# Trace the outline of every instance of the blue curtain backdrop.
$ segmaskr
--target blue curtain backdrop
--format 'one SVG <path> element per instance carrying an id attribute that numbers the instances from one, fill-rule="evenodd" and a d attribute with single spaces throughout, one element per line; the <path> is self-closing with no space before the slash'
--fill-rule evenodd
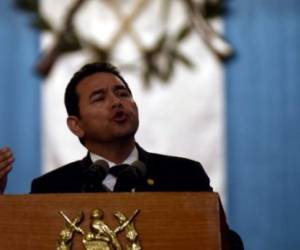
<path id="1" fill-rule="evenodd" d="M 226 35 L 236 50 L 236 57 L 227 65 L 226 78 L 227 120 L 227 149 L 229 189 L 229 217 L 231 224 L 242 236 L 247 250 L 291 250 L 300 249 L 299 220 L 300 202 L 299 196 L 300 186 L 300 73 L 300 5 L 298 0 L 269 0 L 265 1 L 257 0 L 228 0 L 229 14 L 226 19 Z"/>
<path id="2" fill-rule="evenodd" d="M 2 0 L 0 3 L 0 89 L 0 146 L 9 145 L 14 152 L 16 160 L 14 165 L 14 169 L 10 175 L 9 182 L 6 193 L 27 193 L 30 189 L 30 184 L 33 177 L 39 175 L 40 171 L 40 107 L 39 93 L 40 87 L 39 80 L 34 75 L 33 70 L 33 66 L 38 53 L 39 45 L 39 41 L 38 34 L 30 28 L 30 16 L 14 9 L 14 1 L 10 0 Z"/>
<path id="3" fill-rule="evenodd" d="M 300 156 L 298 152 L 300 147 L 300 74 L 298 70 L 300 63 L 300 5 L 297 0 L 254 0 L 250 1 L 240 0 L 229 0 L 229 14 L 226 19 L 226 35 L 236 50 L 236 57 L 228 63 L 226 69 L 227 155 L 229 192 L 228 213 L 231 226 L 241 234 L 247 250 L 289 250 L 300 249 L 299 224 L 298 211 L 300 211 L 300 204 L 298 192 L 300 188 Z M 32 67 L 38 55 L 39 41 L 38 34 L 29 27 L 30 19 L 28 15 L 14 9 L 12 0 L 1 0 L 0 6 L 0 146 L 11 145 L 17 159 L 9 180 L 7 193 L 28 193 L 32 178 L 40 174 L 40 81 L 34 76 Z"/>

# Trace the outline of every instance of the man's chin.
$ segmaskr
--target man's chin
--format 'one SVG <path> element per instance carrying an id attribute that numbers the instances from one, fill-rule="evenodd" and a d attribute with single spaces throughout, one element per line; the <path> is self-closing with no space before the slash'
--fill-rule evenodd
<path id="1" fill-rule="evenodd" d="M 115 135 L 115 139 L 118 140 L 123 141 L 130 140 L 134 139 L 135 133 L 125 133 L 123 134 L 117 134 Z"/>
<path id="2" fill-rule="evenodd" d="M 138 129 L 130 129 L 132 130 L 122 131 L 115 131 L 114 137 L 118 140 L 130 140 L 134 139 L 135 134 L 137 130 Z"/>

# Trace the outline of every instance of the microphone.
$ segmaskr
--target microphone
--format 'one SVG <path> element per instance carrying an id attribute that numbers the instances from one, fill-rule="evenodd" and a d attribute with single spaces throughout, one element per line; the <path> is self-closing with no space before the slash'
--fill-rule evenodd
<path id="1" fill-rule="evenodd" d="M 83 172 L 83 179 L 82 192 L 98 192 L 103 190 L 102 182 L 109 170 L 109 166 L 107 162 L 103 160 L 97 160 Z"/>
<path id="2" fill-rule="evenodd" d="M 123 171 L 119 173 L 114 189 L 114 191 L 119 192 L 130 192 L 145 178 L 147 170 L 145 164 L 140 161 L 136 161 L 127 167 L 125 167 Z"/>
<path id="3" fill-rule="evenodd" d="M 136 160 L 138 161 L 133 162 L 131 165 L 136 173 L 138 178 L 140 179 L 141 178 L 145 178 L 147 171 L 146 166 L 142 161 Z"/>

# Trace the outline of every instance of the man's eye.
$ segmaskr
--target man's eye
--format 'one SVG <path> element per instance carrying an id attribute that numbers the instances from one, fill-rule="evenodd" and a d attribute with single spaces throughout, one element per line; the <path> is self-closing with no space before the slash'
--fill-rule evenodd
<path id="1" fill-rule="evenodd" d="M 92 98 L 91 102 L 94 103 L 95 102 L 99 102 L 104 100 L 104 97 L 102 96 L 94 96 L 96 97 Z"/>
<path id="2" fill-rule="evenodd" d="M 130 95 L 128 91 L 124 90 L 120 91 L 118 93 L 119 98 L 120 97 L 129 97 Z"/>

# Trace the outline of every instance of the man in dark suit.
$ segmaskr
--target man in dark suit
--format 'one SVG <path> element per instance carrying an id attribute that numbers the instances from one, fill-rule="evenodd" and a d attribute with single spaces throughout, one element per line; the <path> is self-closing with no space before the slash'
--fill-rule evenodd
<path id="1" fill-rule="evenodd" d="M 136 145 L 140 161 L 144 163 L 146 167 L 146 172 L 132 187 L 136 191 L 147 191 L 151 192 L 158 191 L 213 191 L 209 184 L 209 179 L 202 167 L 198 162 L 182 158 L 157 154 L 147 152 L 138 145 Z M 93 164 L 89 154 L 84 159 L 74 162 L 53 171 L 32 181 L 31 193 L 58 193 L 62 192 L 66 193 L 73 192 L 84 192 L 85 180 L 84 176 L 87 168 Z M 107 191 L 103 183 L 97 191 Z M 127 192 L 131 190 L 123 190 Z"/>
<path id="2" fill-rule="evenodd" d="M 138 109 L 128 84 L 115 67 L 107 63 L 94 63 L 86 65 L 73 75 L 66 89 L 65 96 L 65 103 L 68 115 L 67 124 L 72 133 L 78 137 L 80 141 L 88 150 L 87 156 L 83 159 L 61 167 L 33 180 L 31 193 L 44 193 L 102 191 L 213 191 L 209 183 L 209 179 L 200 163 L 187 159 L 171 156 L 161 155 L 147 152 L 136 143 L 135 136 L 139 124 Z M 101 172 L 99 179 L 89 178 L 100 174 L 94 169 L 88 170 L 100 160 L 106 164 L 99 166 L 106 170 Z M 232 244 L 239 247 L 231 249 L 242 249 L 242 244 L 237 235 L 231 231 Z M 11 165 L 11 160 L 6 163 L 6 168 Z M 137 159 L 139 163 L 137 167 L 133 167 Z M 90 185 L 94 188 L 89 189 Z M 119 169 L 116 173 L 115 169 Z"/>
<path id="3" fill-rule="evenodd" d="M 47 192 L 80 192 L 85 191 L 86 181 L 84 177 L 87 169 L 97 160 L 101 159 L 109 163 L 109 168 L 124 163 L 132 164 L 136 160 L 142 161 L 145 166 L 145 171 L 132 188 L 136 191 L 212 191 L 208 178 L 200 163 L 190 160 L 181 158 L 150 153 L 141 148 L 135 141 L 135 135 L 139 123 L 137 107 L 128 84 L 115 67 L 107 63 L 94 63 L 86 65 L 74 74 L 66 89 L 65 96 L 65 103 L 68 114 L 67 123 L 70 130 L 78 137 L 80 141 L 88 150 L 88 154 L 83 160 L 70 163 L 32 181 L 32 193 Z M 118 178 L 111 175 L 104 179 L 102 184 L 97 191 L 115 191 L 115 186 Z"/>

